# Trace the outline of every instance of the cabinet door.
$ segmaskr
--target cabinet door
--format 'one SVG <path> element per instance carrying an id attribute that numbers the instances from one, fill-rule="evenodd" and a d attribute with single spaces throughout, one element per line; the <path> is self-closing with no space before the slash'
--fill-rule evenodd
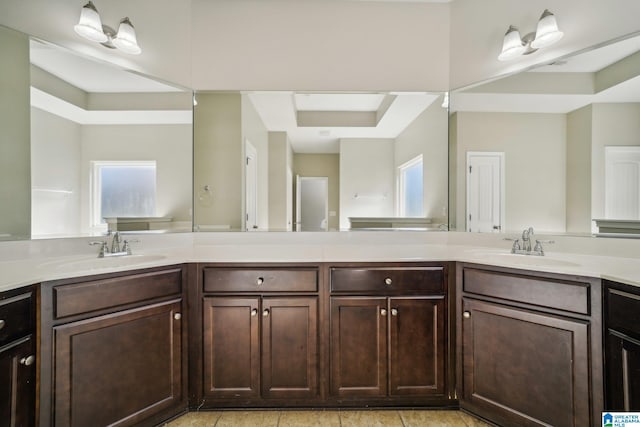
<path id="1" fill-rule="evenodd" d="M 318 390 L 317 380 L 318 364 L 318 338 L 317 297 L 291 297 L 287 298 L 264 298 L 262 304 L 262 396 L 268 398 L 307 398 L 316 397 Z"/>
<path id="2" fill-rule="evenodd" d="M 35 401 L 35 366 L 34 347 L 31 337 L 15 341 L 15 345 L 10 345 L 0 352 L 0 424 L 8 426 L 29 427 L 34 425 Z"/>
<path id="3" fill-rule="evenodd" d="M 182 376 L 181 301 L 174 300 L 141 308 L 124 311 L 54 327 L 54 424 L 58 426 L 126 426 L 135 425 L 164 410 L 184 402 Z"/>
<path id="4" fill-rule="evenodd" d="M 462 338 L 463 342 L 463 395 L 462 406 L 503 425 L 534 426 L 580 427 L 593 425 L 590 415 L 588 323 L 516 309 L 511 307 L 463 298 Z"/>
<path id="5" fill-rule="evenodd" d="M 259 298 L 253 298 L 213 297 L 204 299 L 203 303 L 204 387 L 204 396 L 211 397 L 258 397 L 260 393 L 260 382 L 259 371 L 260 367 L 259 330 Z"/>
<path id="6" fill-rule="evenodd" d="M 444 303 L 444 297 L 435 299 L 421 298 L 390 298 L 390 395 L 433 395 L 444 394 L 445 368 L 444 356 L 445 352 Z"/>
<path id="7" fill-rule="evenodd" d="M 331 393 L 335 396 L 386 396 L 387 392 L 387 298 L 333 297 L 331 301 Z"/>
<path id="8" fill-rule="evenodd" d="M 609 331 L 606 342 L 607 362 L 607 410 L 614 411 L 640 411 L 640 341 L 636 340 L 614 331 Z"/>

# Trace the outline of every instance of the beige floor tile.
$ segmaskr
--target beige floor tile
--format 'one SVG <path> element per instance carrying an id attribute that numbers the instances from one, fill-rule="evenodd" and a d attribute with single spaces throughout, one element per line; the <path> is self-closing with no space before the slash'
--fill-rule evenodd
<path id="1" fill-rule="evenodd" d="M 277 427 L 280 414 L 280 411 L 224 411 L 216 423 L 216 427 Z"/>
<path id="2" fill-rule="evenodd" d="M 204 411 L 202 412 L 191 412 L 180 417 L 165 425 L 168 427 L 213 427 L 223 412 L 216 411 Z"/>
<path id="3" fill-rule="evenodd" d="M 340 411 L 341 427 L 403 427 L 402 421 L 397 411 L 393 410 L 383 411 Z"/>
<path id="4" fill-rule="evenodd" d="M 399 412 L 405 427 L 425 427 L 429 426 L 448 427 L 468 427 L 460 416 L 459 411 L 435 410 L 401 410 Z"/>
<path id="5" fill-rule="evenodd" d="M 473 416 L 467 414 L 461 411 L 458 411 L 462 420 L 466 423 L 466 426 L 471 427 L 491 427 L 491 425 Z"/>
<path id="6" fill-rule="evenodd" d="M 340 427 L 340 413 L 337 411 L 319 411 L 281 411 L 278 426 L 279 427 Z"/>

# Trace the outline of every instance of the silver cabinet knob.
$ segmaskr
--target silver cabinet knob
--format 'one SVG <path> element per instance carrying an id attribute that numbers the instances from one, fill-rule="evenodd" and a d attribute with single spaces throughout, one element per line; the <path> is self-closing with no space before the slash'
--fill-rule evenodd
<path id="1" fill-rule="evenodd" d="M 19 362 L 21 365 L 28 366 L 32 365 L 35 361 L 35 356 L 33 355 L 31 355 L 23 358 L 19 360 L 21 361 Z"/>
<path id="2" fill-rule="evenodd" d="M 387 279 L 386 277 L 384 281 L 386 285 L 391 285 L 393 281 L 392 280 L 392 279 L 388 277 Z"/>
<path id="3" fill-rule="evenodd" d="M 391 311 L 392 316 L 397 316 L 398 314 L 398 310 L 394 308 L 392 308 Z"/>
<path id="4" fill-rule="evenodd" d="M 463 314 L 463 318 L 467 319 L 471 317 L 471 313 L 468 311 L 464 311 Z"/>
<path id="5" fill-rule="evenodd" d="M 5 320 L 1 319 L 0 320 L 0 329 L 3 329 L 6 324 Z"/>
<path id="6" fill-rule="evenodd" d="M 175 313 L 173 317 L 174 317 L 175 320 L 180 320 L 182 316 L 181 313 Z"/>
<path id="7" fill-rule="evenodd" d="M 254 308 L 254 309 L 251 310 L 251 316 L 254 317 L 257 315 L 258 310 Z"/>
<path id="8" fill-rule="evenodd" d="M 383 309 L 380 310 L 380 314 L 383 316 L 386 316 L 387 314 L 387 310 L 383 308 Z"/>
<path id="9" fill-rule="evenodd" d="M 269 315 L 269 309 L 264 309 L 262 314 L 263 316 L 264 317 L 268 317 Z"/>
<path id="10" fill-rule="evenodd" d="M 264 278 L 262 277 L 258 277 L 256 281 L 256 284 L 259 286 L 263 284 L 264 282 Z"/>

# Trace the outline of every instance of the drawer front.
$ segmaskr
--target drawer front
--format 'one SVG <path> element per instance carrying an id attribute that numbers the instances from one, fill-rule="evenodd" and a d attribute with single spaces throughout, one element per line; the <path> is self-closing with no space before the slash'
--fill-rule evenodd
<path id="1" fill-rule="evenodd" d="M 35 330 L 34 319 L 32 312 L 33 297 L 31 292 L 23 294 L 0 300 L 0 347 L 14 340 L 30 334 Z"/>
<path id="2" fill-rule="evenodd" d="M 232 268 L 204 268 L 203 275 L 203 292 L 315 292 L 318 288 L 318 271 L 314 269 L 271 269 L 249 268 L 236 269 Z"/>
<path id="3" fill-rule="evenodd" d="M 132 275 L 58 286 L 53 288 L 54 308 L 54 317 L 57 319 L 69 316 L 83 314 L 127 304 L 180 294 L 182 289 L 182 269 L 177 269 L 158 271 Z"/>
<path id="4" fill-rule="evenodd" d="M 542 307 L 561 310 L 586 315 L 590 314 L 590 303 L 589 299 L 590 287 L 589 283 L 583 282 L 566 281 L 537 277 L 469 268 L 465 268 L 463 275 L 463 291 L 471 293 L 534 305 Z"/>
<path id="5" fill-rule="evenodd" d="M 443 293 L 445 288 L 445 273 L 443 265 L 432 267 L 370 267 L 358 268 L 350 267 L 346 268 L 338 267 L 331 269 L 331 292 L 362 292 L 378 294 L 388 294 L 414 292 L 421 293 Z"/>
<path id="6" fill-rule="evenodd" d="M 608 288 L 606 292 L 608 322 L 607 327 L 610 329 L 614 329 L 629 335 L 633 338 L 640 340 L 640 296 L 616 289 L 612 289 Z"/>

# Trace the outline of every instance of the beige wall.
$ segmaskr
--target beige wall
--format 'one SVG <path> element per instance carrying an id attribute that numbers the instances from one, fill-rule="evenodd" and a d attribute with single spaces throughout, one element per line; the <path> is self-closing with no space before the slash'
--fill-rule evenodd
<path id="1" fill-rule="evenodd" d="M 566 165 L 566 115 L 560 114 L 488 113 L 474 113 L 458 112 L 456 120 L 456 143 L 457 183 L 456 216 L 457 228 L 461 229 L 464 223 L 466 204 L 466 156 L 468 151 L 505 151 L 505 228 L 506 232 L 517 232 L 530 226 L 541 232 L 564 232 L 566 227 L 566 204 L 565 187 Z"/>
<path id="2" fill-rule="evenodd" d="M 423 155 L 423 176 L 424 212 L 426 217 L 433 218 L 435 222 L 440 223 L 447 222 L 448 156 L 447 144 L 448 132 L 448 125 L 447 120 L 448 110 L 442 107 L 442 99 L 438 98 L 405 129 L 395 140 L 395 170 L 401 165 L 421 154 Z"/>
<path id="3" fill-rule="evenodd" d="M 86 125 L 81 128 L 82 151 L 81 162 L 81 202 L 83 229 L 88 230 L 89 185 L 90 162 L 94 160 L 156 160 L 156 216 L 171 216 L 175 222 L 191 221 L 192 167 L 191 125 Z"/>
<path id="4" fill-rule="evenodd" d="M 204 230 L 219 227 L 228 227 L 233 230 L 245 229 L 242 219 L 243 181 L 242 158 L 243 160 L 241 129 L 241 101 L 240 94 L 225 93 L 211 94 L 198 94 L 198 104 L 194 109 L 194 123 L 198 124 L 194 129 L 194 227 L 202 226 Z M 209 185 L 211 197 L 201 194 L 206 185 Z"/>
<path id="5" fill-rule="evenodd" d="M 448 163 L 449 187 L 449 199 L 448 197 L 449 207 L 448 217 L 449 225 L 449 230 L 456 231 L 464 231 L 464 220 L 458 227 L 457 208 L 458 197 L 457 195 L 459 183 L 458 185 L 457 161 L 458 157 L 457 140 L 458 139 L 457 132 L 458 127 L 457 122 L 458 114 L 450 114 L 448 123 L 449 129 L 449 139 L 448 143 L 449 153 Z M 463 164 L 461 167 L 465 167 Z"/>
<path id="6" fill-rule="evenodd" d="M 32 237 L 76 236 L 81 233 L 80 218 L 80 189 L 81 143 L 81 125 L 37 108 L 31 108 L 31 130 L 32 210 Z"/>
<path id="7" fill-rule="evenodd" d="M 592 106 L 589 105 L 567 114 L 567 169 L 566 173 L 567 211 L 567 233 L 590 233 L 592 228 L 591 219 L 591 173 L 592 155 L 591 151 L 592 129 Z"/>
<path id="8" fill-rule="evenodd" d="M 0 27 L 0 78 L 0 219 L 0 239 L 24 239 L 30 236 L 31 183 L 30 170 L 30 136 L 29 51 L 28 38 L 23 34 Z"/>
<path id="9" fill-rule="evenodd" d="M 605 163 L 604 152 L 605 146 L 617 146 L 640 145 L 640 103 L 632 103 L 628 104 L 593 104 L 592 157 L 592 218 L 604 218 L 605 192 Z"/>
<path id="10" fill-rule="evenodd" d="M 395 176 L 394 161 L 395 141 L 391 139 L 341 139 L 340 144 L 340 229 L 346 229 L 350 228 L 349 217 L 390 217 L 395 215 Z"/>
<path id="11" fill-rule="evenodd" d="M 296 175 L 310 177 L 328 177 L 329 207 L 328 227 L 331 232 L 339 229 L 340 208 L 340 181 L 341 179 L 340 154 L 308 154 L 294 153 L 293 158 L 293 162 L 294 184 Z M 295 217 L 295 202 L 294 204 L 294 219 Z M 333 217 L 330 212 L 336 212 Z M 294 195 L 296 194 L 294 189 Z"/>

